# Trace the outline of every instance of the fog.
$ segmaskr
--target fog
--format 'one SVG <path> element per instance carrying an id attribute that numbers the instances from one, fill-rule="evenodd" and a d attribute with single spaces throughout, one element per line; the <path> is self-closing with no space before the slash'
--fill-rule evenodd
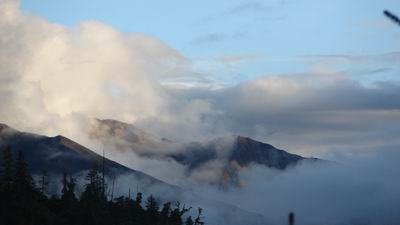
<path id="1" fill-rule="evenodd" d="M 199 193 L 207 198 L 226 202 L 237 206 L 248 211 L 261 214 L 272 224 L 286 224 L 288 212 L 295 212 L 297 224 L 397 224 L 400 220 L 400 216 L 397 212 L 400 208 L 399 202 L 400 198 L 400 170 L 398 162 L 400 155 L 398 150 L 386 150 L 378 154 L 354 156 L 340 163 L 332 162 L 316 165 L 303 164 L 287 171 L 278 171 L 253 165 L 255 166 L 240 175 L 246 179 L 247 183 L 245 188 L 225 190 L 224 191 L 209 187 L 195 188 L 194 192 Z"/>
<path id="2" fill-rule="evenodd" d="M 284 171 L 253 165 L 239 173 L 245 185 L 240 187 L 234 186 L 223 188 L 213 185 L 200 184 L 196 182 L 183 181 L 192 179 L 189 177 L 185 177 L 184 168 L 175 162 L 159 160 L 153 162 L 147 159 L 136 159 L 140 166 L 153 168 L 152 175 L 161 179 L 175 181 L 179 184 L 185 184 L 181 192 L 168 191 L 161 187 L 155 189 L 161 200 L 178 200 L 194 207 L 202 207 L 206 216 L 206 221 L 210 224 L 286 224 L 289 212 L 294 212 L 296 217 L 296 224 L 330 224 L 334 225 L 343 224 L 397 224 L 400 219 L 398 212 L 400 208 L 400 166 L 398 162 L 400 158 L 400 152 L 396 149 L 382 149 L 378 152 L 338 156 L 338 161 L 326 161 L 318 163 L 303 163 Z M 133 191 L 135 183 L 130 179 L 125 179 L 132 182 L 119 182 L 120 187 L 126 194 L 129 186 Z M 209 179 L 205 174 L 204 179 Z"/>
<path id="3" fill-rule="evenodd" d="M 195 215 L 197 206 L 203 208 L 207 224 L 229 224 L 233 225 L 248 224 L 286 224 L 288 213 L 294 211 L 296 218 L 296 224 L 302 225 L 325 224 L 331 225 L 354 224 L 366 225 L 373 224 L 397 224 L 400 219 L 398 212 L 400 208 L 400 167 L 398 163 L 400 159 L 400 154 L 398 150 L 382 150 L 378 153 L 347 156 L 340 157 L 341 162 L 333 161 L 309 164 L 304 163 L 284 171 L 277 170 L 257 165 L 253 165 L 240 172 L 240 178 L 244 180 L 245 185 L 241 187 L 234 186 L 222 189 L 214 185 L 202 185 L 195 182 L 184 181 L 191 178 L 184 176 L 182 165 L 161 160 L 154 162 L 137 159 L 139 166 L 152 167 L 155 177 L 166 180 L 170 179 L 180 184 L 185 183 L 184 188 L 179 190 L 161 185 L 150 184 L 145 180 L 132 175 L 125 175 L 107 179 L 109 198 L 112 192 L 114 197 L 131 194 L 132 199 L 138 191 L 143 192 L 146 199 L 150 194 L 155 195 L 160 202 L 170 201 L 174 203 L 178 201 L 192 207 L 190 214 Z M 74 175 L 78 182 L 78 194 L 86 183 L 83 176 Z M 53 183 L 52 188 L 59 188 L 58 180 Z M 176 172 L 175 176 L 169 173 Z"/>

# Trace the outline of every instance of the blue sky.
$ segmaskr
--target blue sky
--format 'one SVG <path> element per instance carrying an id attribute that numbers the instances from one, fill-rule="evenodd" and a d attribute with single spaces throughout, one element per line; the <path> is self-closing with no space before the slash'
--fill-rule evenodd
<path id="1" fill-rule="evenodd" d="M 342 0 L 330 1 L 311 0 L 295 1 L 283 0 L 261 1 L 243 1 L 239 0 L 223 1 L 185 1 L 181 0 L 163 1 L 137 1 L 119 0 L 111 1 L 101 0 L 91 1 L 71 0 L 67 1 L 53 0 L 22 0 L 22 6 L 26 11 L 44 17 L 53 22 L 69 26 L 73 26 L 88 20 L 97 20 L 111 25 L 122 32 L 142 32 L 157 38 L 195 61 L 204 72 L 223 77 L 225 81 L 234 83 L 270 74 L 301 73 L 311 70 L 316 67 L 315 60 L 303 56 L 338 55 L 366 56 L 383 54 L 400 49 L 399 35 L 400 30 L 382 15 L 384 8 L 400 14 L 398 0 L 377 0 L 355 1 Z M 215 66 L 215 59 L 237 60 L 227 66 Z M 348 64 L 334 65 L 334 69 L 348 70 Z M 367 69 L 383 69 L 386 65 L 375 65 Z M 351 69 L 355 68 L 359 70 L 360 65 L 351 65 Z M 384 76 L 394 77 L 389 74 Z"/>

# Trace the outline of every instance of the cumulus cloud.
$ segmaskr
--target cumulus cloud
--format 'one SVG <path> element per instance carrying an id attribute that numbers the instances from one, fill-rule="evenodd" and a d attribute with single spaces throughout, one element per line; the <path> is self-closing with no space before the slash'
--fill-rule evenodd
<path id="1" fill-rule="evenodd" d="M 365 85 L 358 81 L 350 78 L 344 73 L 310 73 L 308 74 L 271 76 L 251 81 L 235 86 L 212 91 L 202 89 L 178 90 L 176 94 L 191 99 L 206 99 L 212 103 L 215 108 L 222 112 L 214 124 L 217 126 L 222 123 L 226 130 L 259 139 L 288 150 L 308 155 L 313 154 L 321 155 L 332 150 L 341 150 L 345 151 L 358 150 L 370 150 L 375 147 L 384 145 L 391 146 L 400 144 L 394 134 L 400 129 L 394 122 L 400 117 L 398 101 L 392 101 L 399 98 L 400 88 L 398 81 L 375 82 L 369 85 Z"/>
<path id="2" fill-rule="evenodd" d="M 197 116 L 210 111 L 207 103 L 196 101 L 186 103 L 172 98 L 160 84 L 167 79 L 181 80 L 192 80 L 201 79 L 196 74 L 190 72 L 190 61 L 174 49 L 167 46 L 157 39 L 142 34 L 128 33 L 121 33 L 109 26 L 95 21 L 84 22 L 73 28 L 66 28 L 20 11 L 18 0 L 1 1 L 0 34 L 0 52 L 2 108 L 0 114 L 3 121 L 15 127 L 53 135 L 61 133 L 74 138 L 80 138 L 75 132 L 86 127 L 74 128 L 74 124 L 89 124 L 88 118 L 112 118 L 130 122 L 151 118 L 167 121 L 180 114 L 182 120 L 186 119 L 194 123 Z M 183 105 L 179 108 L 170 108 L 176 105 Z"/>

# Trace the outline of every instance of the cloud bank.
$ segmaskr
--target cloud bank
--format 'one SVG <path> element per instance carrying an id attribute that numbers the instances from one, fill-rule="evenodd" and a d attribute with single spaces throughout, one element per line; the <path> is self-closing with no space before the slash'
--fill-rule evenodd
<path id="1" fill-rule="evenodd" d="M 252 170 L 248 170 L 243 176 L 248 180 L 246 189 L 236 189 L 222 192 L 214 189 L 203 188 L 195 191 L 209 198 L 220 200 L 237 206 L 252 212 L 258 213 L 264 216 L 270 224 L 284 224 L 289 212 L 295 212 L 296 218 L 296 224 L 329 224 L 396 224 L 400 219 L 397 212 L 399 208 L 398 202 L 400 197 L 399 192 L 400 182 L 398 181 L 399 171 L 398 161 L 400 157 L 398 150 L 388 150 L 381 154 L 372 154 L 368 156 L 347 158 L 343 163 L 320 164 L 320 166 L 304 164 L 289 171 L 276 171 L 261 167 L 254 166 Z"/>
<path id="2" fill-rule="evenodd" d="M 175 50 L 167 46 L 157 39 L 141 34 L 133 34 L 121 33 L 106 25 L 95 21 L 84 22 L 73 28 L 66 28 L 20 11 L 18 1 L 8 0 L 1 2 L 0 32 L 0 52 L 2 109 L 0 113 L 2 121 L 16 127 L 49 134 L 61 133 L 77 138 L 76 133 L 83 126 L 74 127 L 79 123 L 84 124 L 87 118 L 114 118 L 132 123 L 141 120 L 156 118 L 161 121 L 168 121 L 179 115 L 184 123 L 194 123 L 203 112 L 210 112 L 208 103 L 200 101 L 182 102 L 169 95 L 161 85 L 164 80 L 172 80 L 177 82 L 181 79 L 197 80 L 198 76 L 188 70 L 191 62 Z"/>

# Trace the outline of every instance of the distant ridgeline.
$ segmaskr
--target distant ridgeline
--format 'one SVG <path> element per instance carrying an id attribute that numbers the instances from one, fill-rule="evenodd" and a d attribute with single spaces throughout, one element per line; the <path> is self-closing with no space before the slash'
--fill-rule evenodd
<path id="1" fill-rule="evenodd" d="M 130 197 L 121 196 L 117 198 L 111 197 L 106 194 L 107 185 L 105 181 L 104 176 L 98 169 L 93 168 L 86 174 L 86 183 L 80 196 L 77 196 L 75 191 L 77 186 L 75 179 L 66 173 L 63 174 L 60 184 L 62 188 L 59 194 L 48 197 L 48 186 L 51 178 L 44 170 L 36 180 L 33 179 L 24 158 L 24 154 L 20 152 L 14 157 L 10 146 L 6 146 L 1 150 L 0 171 L 0 224 L 11 225 L 18 224 L 41 225 L 108 225 L 112 224 L 151 225 L 203 225 L 202 209 L 199 208 L 195 217 L 185 215 L 191 210 L 191 207 L 181 206 L 179 202 L 174 204 L 167 202 L 160 207 L 159 202 L 151 195 L 143 202 L 142 197 L 142 193 L 138 192 L 135 199 Z"/>
<path id="2" fill-rule="evenodd" d="M 4 124 L 0 124 L 0 148 L 11 147 L 11 152 L 15 157 L 20 150 L 25 156 L 28 167 L 34 177 L 39 176 L 44 169 L 50 176 L 54 178 L 53 181 L 59 181 L 62 177 L 63 173 L 65 172 L 75 177 L 77 181 L 81 181 L 90 169 L 96 166 L 102 171 L 104 166 L 105 177 L 109 180 L 118 180 L 118 178 L 124 176 L 129 177 L 129 181 L 136 186 L 138 183 L 142 189 L 148 189 L 155 186 L 161 187 L 165 190 L 172 192 L 176 192 L 177 187 L 173 186 L 137 170 L 131 169 L 116 162 L 103 157 L 95 152 L 61 135 L 53 137 L 51 137 L 18 131 Z M 58 191 L 60 187 L 58 183 L 52 182 L 49 188 L 51 193 Z M 77 192 L 81 192 L 81 188 L 77 188 Z"/>

